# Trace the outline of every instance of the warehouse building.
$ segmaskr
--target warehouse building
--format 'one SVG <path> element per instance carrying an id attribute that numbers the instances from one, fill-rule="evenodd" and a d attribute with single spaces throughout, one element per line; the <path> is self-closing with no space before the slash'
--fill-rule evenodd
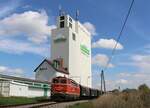
<path id="1" fill-rule="evenodd" d="M 91 87 L 91 41 L 91 35 L 85 28 L 78 20 L 75 20 L 68 15 L 61 14 L 57 19 L 57 28 L 56 28 L 52 30 L 51 43 L 51 60 L 44 60 L 44 62 L 42 62 L 40 66 L 37 67 L 35 71 L 36 79 L 39 80 L 47 81 L 51 81 L 52 78 L 58 76 L 65 76 L 73 79 L 77 82 L 85 86 Z"/>
<path id="2" fill-rule="evenodd" d="M 10 96 L 16 96 L 31 97 L 38 97 L 45 96 L 49 97 L 50 95 L 50 83 L 45 81 L 41 81 L 29 79 L 26 78 L 16 77 L 5 75 L 0 74 L 0 95 L 7 97 Z"/>

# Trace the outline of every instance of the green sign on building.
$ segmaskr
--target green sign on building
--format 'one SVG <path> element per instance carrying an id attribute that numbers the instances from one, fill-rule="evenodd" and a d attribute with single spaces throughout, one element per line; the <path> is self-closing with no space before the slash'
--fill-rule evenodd
<path id="1" fill-rule="evenodd" d="M 88 55 L 90 54 L 90 50 L 84 45 L 80 45 L 81 52 L 85 55 L 89 56 Z"/>

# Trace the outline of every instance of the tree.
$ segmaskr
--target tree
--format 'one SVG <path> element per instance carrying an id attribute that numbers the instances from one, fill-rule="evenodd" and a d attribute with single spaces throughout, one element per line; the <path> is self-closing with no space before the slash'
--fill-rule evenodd
<path id="1" fill-rule="evenodd" d="M 148 92 L 150 91 L 148 86 L 145 84 L 143 84 L 138 87 L 139 91 Z"/>

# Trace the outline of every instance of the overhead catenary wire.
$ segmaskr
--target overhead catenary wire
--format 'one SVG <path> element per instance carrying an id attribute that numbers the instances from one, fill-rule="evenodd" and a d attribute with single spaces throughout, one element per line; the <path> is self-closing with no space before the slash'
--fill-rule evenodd
<path id="1" fill-rule="evenodd" d="M 123 23 L 123 25 L 121 29 L 121 31 L 120 31 L 115 44 L 114 49 L 113 47 L 112 52 L 109 59 L 104 68 L 103 71 L 106 71 L 109 66 L 110 62 L 111 64 L 112 59 L 115 54 L 115 53 L 118 43 L 119 42 L 123 32 L 126 24 L 131 12 L 133 5 L 135 1 L 136 0 L 132 0 L 132 1 L 127 14 Z"/>
<path id="2" fill-rule="evenodd" d="M 133 5 L 135 1 L 136 0 L 132 0 L 132 1 L 129 8 L 128 12 L 123 23 L 122 28 L 121 26 L 121 31 L 120 31 L 115 44 L 114 48 L 113 48 L 109 59 L 104 68 L 103 70 L 102 68 L 101 74 L 101 93 L 103 89 L 102 90 L 103 87 L 102 86 L 104 86 L 104 92 L 106 92 L 105 81 L 104 77 L 104 73 L 107 69 L 108 68 L 110 63 L 111 63 L 112 59 L 115 54 L 115 53 L 118 43 L 119 42 L 121 37 L 126 24 L 131 12 Z"/>

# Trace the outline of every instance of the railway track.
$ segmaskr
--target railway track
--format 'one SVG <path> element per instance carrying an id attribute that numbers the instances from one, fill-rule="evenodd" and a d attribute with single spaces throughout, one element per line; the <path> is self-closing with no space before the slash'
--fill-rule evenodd
<path id="1" fill-rule="evenodd" d="M 88 102 L 88 100 L 77 100 L 79 101 L 75 101 L 63 102 L 46 102 L 34 104 L 20 105 L 14 105 L 0 106 L 0 108 L 65 108 L 70 105 L 76 104 L 77 103 Z"/>

